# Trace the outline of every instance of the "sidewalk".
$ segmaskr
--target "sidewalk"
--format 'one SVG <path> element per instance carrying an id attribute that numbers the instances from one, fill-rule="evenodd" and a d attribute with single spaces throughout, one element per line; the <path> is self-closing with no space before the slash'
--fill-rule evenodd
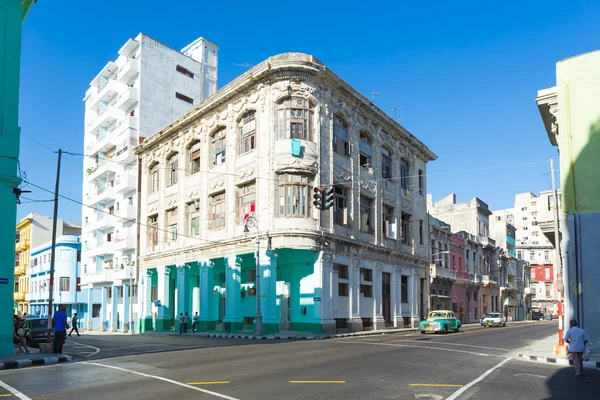
<path id="1" fill-rule="evenodd" d="M 23 368 L 33 366 L 51 365 L 69 361 L 72 360 L 70 356 L 63 354 L 59 355 L 55 355 L 47 353 L 40 353 L 38 349 L 30 348 L 31 354 L 22 353 L 3 356 L 0 356 L 0 370 Z"/>
<path id="2" fill-rule="evenodd" d="M 552 334 L 552 335 L 540 340 L 535 341 L 526 346 L 516 350 L 514 354 L 525 361 L 548 363 L 567 366 L 572 365 L 572 359 L 569 357 L 554 356 L 554 347 L 557 343 L 557 334 Z M 600 368 L 600 356 L 594 353 L 589 361 L 584 361 L 584 368 Z"/>
<path id="3" fill-rule="evenodd" d="M 319 333 L 309 332 L 283 331 L 273 335 L 256 335 L 252 332 L 239 332 L 229 333 L 210 331 L 212 332 L 197 332 L 193 333 L 189 329 L 187 334 L 180 334 L 174 331 L 164 332 L 155 332 L 151 331 L 143 333 L 143 335 L 155 335 L 195 337 L 210 338 L 233 339 L 260 340 L 320 340 L 351 337 L 361 337 L 375 335 L 380 335 L 413 332 L 417 332 L 418 328 L 390 328 L 380 330 L 364 331 L 349 333 Z M 508 324 L 538 323 L 538 321 L 516 321 Z M 479 323 L 464 324 L 463 327 L 476 327 L 480 325 Z"/>

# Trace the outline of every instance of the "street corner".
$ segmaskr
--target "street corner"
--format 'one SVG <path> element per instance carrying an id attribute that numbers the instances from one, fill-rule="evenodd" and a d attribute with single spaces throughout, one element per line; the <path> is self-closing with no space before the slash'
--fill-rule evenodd
<path id="1" fill-rule="evenodd" d="M 36 367 L 41 366 L 54 365 L 60 363 L 68 362 L 72 360 L 71 356 L 65 354 L 65 355 L 42 356 L 36 355 L 36 358 L 27 358 L 11 360 L 0 362 L 0 370 L 20 369 L 30 367 Z"/>

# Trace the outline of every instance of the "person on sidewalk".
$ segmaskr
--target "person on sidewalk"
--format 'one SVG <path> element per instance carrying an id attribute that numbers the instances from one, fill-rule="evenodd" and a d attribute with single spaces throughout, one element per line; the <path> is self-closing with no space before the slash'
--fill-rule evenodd
<path id="1" fill-rule="evenodd" d="M 185 312 L 184 319 L 184 333 L 188 333 L 188 327 L 190 320 L 190 316 L 189 318 L 188 312 Z"/>
<path id="2" fill-rule="evenodd" d="M 62 354 L 63 346 L 66 338 L 66 334 L 69 327 L 68 324 L 68 318 L 66 314 L 66 308 L 63 306 L 59 306 L 58 311 L 54 316 L 52 320 L 52 326 L 54 329 L 54 339 L 52 344 L 53 354 Z"/>
<path id="3" fill-rule="evenodd" d="M 197 311 L 193 317 L 192 330 L 192 332 L 195 332 L 198 324 L 199 322 L 199 316 Z"/>
<path id="4" fill-rule="evenodd" d="M 184 328 L 184 323 L 185 319 L 182 312 L 181 314 L 180 312 L 179 321 L 179 333 L 180 335 L 183 334 Z"/>
<path id="5" fill-rule="evenodd" d="M 74 313 L 72 317 L 71 322 L 72 327 L 71 330 L 68 334 L 69 338 L 74 330 L 77 334 L 77 336 L 81 336 L 78 330 L 78 314 L 76 313 Z"/>
<path id="6" fill-rule="evenodd" d="M 584 329 L 578 327 L 578 322 L 574 319 L 570 321 L 570 329 L 566 333 L 564 337 L 564 341 L 569 344 L 569 351 L 572 355 L 573 359 L 573 366 L 575 370 L 575 376 L 583 376 L 583 354 L 586 345 L 589 340 L 587 333 Z"/>

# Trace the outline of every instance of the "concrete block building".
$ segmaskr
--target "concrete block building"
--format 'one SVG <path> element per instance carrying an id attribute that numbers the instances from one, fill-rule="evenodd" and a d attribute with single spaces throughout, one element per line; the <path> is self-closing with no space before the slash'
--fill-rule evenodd
<path id="1" fill-rule="evenodd" d="M 88 321 L 87 328 L 127 332 L 133 316 L 131 303 L 137 301 L 137 254 L 138 178 L 138 162 L 133 150 L 143 139 L 177 118 L 215 92 L 217 83 L 218 47 L 201 37 L 180 51 L 175 50 L 141 32 L 136 38 L 128 40 L 120 49 L 116 60 L 108 62 L 92 80 L 83 100 L 85 104 L 85 151 L 83 195 L 84 204 L 82 218 L 84 225 L 82 237 L 82 286 L 90 291 L 88 309 L 95 310 L 93 319 Z"/>
<path id="2" fill-rule="evenodd" d="M 202 330 L 253 330 L 256 311 L 256 282 L 260 279 L 264 333 L 286 330 L 318 332 L 344 330 L 380 329 L 386 326 L 414 326 L 427 310 L 426 269 L 429 265 L 426 211 L 426 163 L 437 158 L 425 145 L 311 55 L 291 53 L 271 57 L 238 78 L 180 118 L 148 138 L 136 150 L 142 165 L 141 193 L 140 304 L 140 330 L 169 330 L 177 326 L 176 315 L 199 312 Z M 322 212 L 313 205 L 314 187 L 333 187 L 333 207 Z M 250 215 L 256 219 L 259 240 L 256 246 L 253 228 L 249 234 L 244 229 Z"/>

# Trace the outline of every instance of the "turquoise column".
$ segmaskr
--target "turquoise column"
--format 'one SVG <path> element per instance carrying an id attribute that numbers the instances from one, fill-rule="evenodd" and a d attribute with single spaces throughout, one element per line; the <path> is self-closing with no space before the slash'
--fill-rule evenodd
<path id="1" fill-rule="evenodd" d="M 129 305 L 130 301 L 129 296 L 130 288 L 128 284 L 124 284 L 123 287 L 123 304 L 124 308 L 123 317 L 123 323 L 122 332 L 126 334 L 129 330 L 130 317 L 129 314 Z"/>
<path id="2" fill-rule="evenodd" d="M 103 286 L 101 289 L 101 331 L 106 331 L 107 329 L 107 308 L 108 288 Z"/>
<path id="3" fill-rule="evenodd" d="M 119 287 L 113 285 L 111 289 L 112 290 L 111 317 L 111 328 L 112 332 L 114 332 L 118 331 L 118 291 Z"/>
<path id="4" fill-rule="evenodd" d="M 204 331 L 215 330 L 216 325 L 213 306 L 214 273 L 214 264 L 211 260 L 199 261 L 200 277 L 200 305 L 198 331 Z"/>
<path id="5" fill-rule="evenodd" d="M 0 308 L 0 355 L 14 354 L 14 345 L 12 341 L 13 325 L 13 308 L 5 305 L 14 303 L 15 232 L 17 208 L 15 195 L 12 190 L 19 187 L 21 180 L 17 175 L 17 161 L 19 157 L 20 129 L 18 125 L 19 94 L 22 21 L 32 5 L 32 0 L 24 2 L 17 0 L 0 0 L 0 58 L 0 147 L 2 151 L 0 159 L 0 264 L 4 273 L 1 275 L 8 280 L 0 288 L 0 303 L 6 306 Z"/>
<path id="6" fill-rule="evenodd" d="M 238 256 L 225 257 L 226 291 L 226 309 L 223 327 L 225 330 L 225 325 L 229 322 L 231 331 L 241 331 L 243 328 L 243 319 L 241 315 L 241 298 L 240 294 L 241 272 L 242 258 Z"/>
<path id="7" fill-rule="evenodd" d="M 162 303 L 158 308 L 158 314 L 156 322 L 156 331 L 170 331 L 171 329 L 173 305 L 171 303 L 171 282 L 170 275 L 171 271 L 170 267 L 163 267 L 157 267 L 158 281 L 158 300 Z"/>
<path id="8" fill-rule="evenodd" d="M 263 316 L 263 334 L 269 334 L 279 332 L 279 317 L 276 306 L 277 296 L 277 254 L 270 250 L 261 250 L 259 254 L 259 260 L 261 291 L 261 312 Z"/>
<path id="9" fill-rule="evenodd" d="M 177 313 L 175 321 L 175 331 L 179 333 L 179 314 L 188 312 L 188 316 L 191 317 L 189 307 L 189 273 L 190 267 L 187 265 L 177 265 Z M 190 322 L 189 328 L 191 328 L 191 324 Z"/>
<path id="10" fill-rule="evenodd" d="M 141 274 L 141 292 L 138 292 L 138 296 L 141 301 L 141 316 L 139 324 L 139 329 L 140 333 L 153 330 L 151 293 L 152 287 L 152 278 L 154 271 L 150 269 L 145 269 Z"/>

